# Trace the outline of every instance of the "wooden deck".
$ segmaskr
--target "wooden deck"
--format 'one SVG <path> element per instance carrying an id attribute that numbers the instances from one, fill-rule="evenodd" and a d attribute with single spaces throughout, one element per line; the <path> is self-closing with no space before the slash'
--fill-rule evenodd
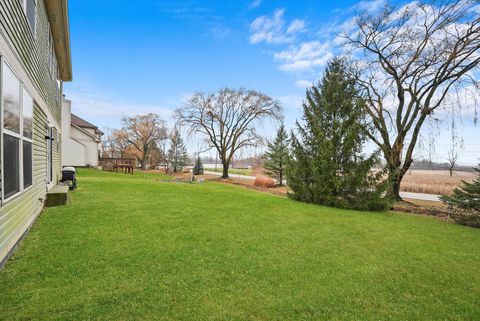
<path id="1" fill-rule="evenodd" d="M 101 167 L 105 170 L 108 170 L 116 172 L 120 172 L 129 174 L 133 174 L 134 172 L 135 163 L 135 159 L 121 158 L 100 158 L 99 163 Z"/>

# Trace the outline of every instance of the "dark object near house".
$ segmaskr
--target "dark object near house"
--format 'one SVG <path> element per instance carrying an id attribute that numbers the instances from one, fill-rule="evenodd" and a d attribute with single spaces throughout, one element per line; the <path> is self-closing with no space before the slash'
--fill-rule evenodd
<path id="1" fill-rule="evenodd" d="M 74 190 L 77 188 L 76 177 L 76 169 L 73 167 L 64 167 L 62 170 L 62 177 L 60 181 L 63 182 L 68 182 L 68 185 L 70 190 Z"/>

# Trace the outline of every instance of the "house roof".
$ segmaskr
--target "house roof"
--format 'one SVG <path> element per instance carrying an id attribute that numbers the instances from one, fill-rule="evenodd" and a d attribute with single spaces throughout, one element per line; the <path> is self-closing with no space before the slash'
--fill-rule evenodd
<path id="1" fill-rule="evenodd" d="M 71 116 L 71 122 L 72 124 L 82 128 L 87 128 L 94 129 L 98 134 L 102 135 L 104 134 L 100 129 L 99 131 L 98 127 L 92 124 L 76 115 L 72 113 Z"/>
<path id="2" fill-rule="evenodd" d="M 54 45 L 55 52 L 58 63 L 60 73 L 59 76 L 62 81 L 72 81 L 72 75 L 71 53 L 70 44 L 70 36 L 68 12 L 68 0 L 45 0 L 47 14 L 51 29 Z"/>

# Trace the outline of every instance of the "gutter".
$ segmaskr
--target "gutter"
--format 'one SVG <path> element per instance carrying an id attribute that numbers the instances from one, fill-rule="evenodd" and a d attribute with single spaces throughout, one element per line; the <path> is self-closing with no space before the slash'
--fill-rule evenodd
<path id="1" fill-rule="evenodd" d="M 72 65 L 71 60 L 70 37 L 68 10 L 68 0 L 45 0 L 45 4 L 54 42 L 54 47 L 60 71 L 60 79 L 63 81 L 72 81 Z"/>

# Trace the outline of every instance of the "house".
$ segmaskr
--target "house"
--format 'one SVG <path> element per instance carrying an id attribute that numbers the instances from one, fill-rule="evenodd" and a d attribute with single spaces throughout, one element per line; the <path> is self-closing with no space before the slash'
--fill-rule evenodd
<path id="1" fill-rule="evenodd" d="M 101 153 L 101 137 L 103 133 L 98 127 L 79 117 L 71 113 L 71 101 L 62 98 L 62 166 L 75 166 L 79 167 L 92 166 L 96 167 Z"/>
<path id="2" fill-rule="evenodd" d="M 1 187 L 0 198 L 0 264 L 5 261 L 42 210 L 48 191 L 57 185 L 61 172 L 61 102 L 63 82 L 72 80 L 67 0 L 0 0 L 0 7 L 0 131 L 0 151 Z"/>

